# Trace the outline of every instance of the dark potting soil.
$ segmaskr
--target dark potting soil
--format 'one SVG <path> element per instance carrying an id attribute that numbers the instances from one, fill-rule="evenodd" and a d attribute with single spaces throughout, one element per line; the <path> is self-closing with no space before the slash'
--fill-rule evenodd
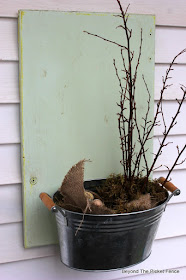
<path id="1" fill-rule="evenodd" d="M 145 177 L 134 177 L 132 184 L 125 180 L 121 174 L 117 175 L 113 174 L 108 178 L 107 178 L 101 187 L 97 187 L 97 193 L 102 199 L 106 207 L 113 209 L 115 213 L 127 213 L 145 210 L 150 209 L 164 202 L 167 198 L 167 191 L 159 184 L 158 180 L 149 180 Z"/>

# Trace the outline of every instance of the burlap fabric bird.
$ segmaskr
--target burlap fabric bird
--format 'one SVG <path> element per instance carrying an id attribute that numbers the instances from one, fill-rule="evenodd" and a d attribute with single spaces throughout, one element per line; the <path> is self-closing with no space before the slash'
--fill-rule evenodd
<path id="1" fill-rule="evenodd" d="M 68 210 L 85 213 L 100 214 L 109 214 L 113 213 L 113 211 L 105 206 L 102 202 L 97 199 L 93 200 L 92 201 L 88 195 L 87 197 L 84 187 L 84 165 L 86 161 L 87 160 L 83 159 L 73 166 L 72 167 L 65 176 L 61 186 L 59 189 L 60 193 L 62 197 L 62 201 L 59 202 L 58 205 Z"/>
<path id="2" fill-rule="evenodd" d="M 137 199 L 132 201 L 126 204 L 128 212 L 140 211 L 147 210 L 151 208 L 151 198 L 149 193 L 147 194 L 142 195 Z"/>

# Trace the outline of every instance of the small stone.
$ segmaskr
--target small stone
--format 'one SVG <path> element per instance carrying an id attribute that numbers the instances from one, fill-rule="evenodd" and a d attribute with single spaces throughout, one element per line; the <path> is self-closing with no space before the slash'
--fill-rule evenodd
<path id="1" fill-rule="evenodd" d="M 99 199 L 94 199 L 92 203 L 97 206 L 102 207 L 104 205 L 103 202 Z"/>
<path id="2" fill-rule="evenodd" d="M 94 198 L 93 194 L 91 192 L 87 191 L 85 191 L 85 194 L 86 198 L 90 199 L 88 200 L 93 200 Z"/>

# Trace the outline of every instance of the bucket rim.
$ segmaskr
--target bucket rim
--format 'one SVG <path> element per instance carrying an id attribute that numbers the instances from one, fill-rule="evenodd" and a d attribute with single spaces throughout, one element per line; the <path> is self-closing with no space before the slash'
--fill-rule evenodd
<path id="1" fill-rule="evenodd" d="M 156 209 L 161 208 L 165 205 L 165 208 L 170 198 L 170 196 L 167 190 L 166 189 L 167 194 L 167 198 L 164 202 L 159 205 L 149 209 L 145 210 L 138 211 L 134 212 L 126 213 L 110 214 L 95 214 L 83 213 L 75 212 L 70 210 L 66 210 L 66 209 L 61 207 L 57 205 L 56 206 L 57 208 L 62 210 L 63 211 L 67 212 L 67 213 L 79 215 L 84 217 L 84 216 L 101 217 L 108 217 L 125 216 L 138 214 L 147 213 Z"/>

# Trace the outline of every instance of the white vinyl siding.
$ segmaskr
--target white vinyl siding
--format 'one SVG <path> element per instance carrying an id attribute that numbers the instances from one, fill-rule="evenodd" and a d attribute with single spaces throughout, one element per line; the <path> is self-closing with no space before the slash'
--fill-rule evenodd
<path id="1" fill-rule="evenodd" d="M 74 11 L 118 12 L 116 1 L 110 0 L 40 0 L 36 1 L 16 0 L 0 0 L 0 249 L 0 276 L 6 280 L 23 279 L 34 280 L 53 279 L 57 280 L 62 279 L 66 280 L 83 279 L 100 279 L 104 280 L 121 279 L 133 276 L 133 280 L 176 279 L 186 279 L 186 225 L 185 221 L 186 203 L 186 162 L 176 167 L 172 174 L 172 180 L 182 191 L 181 195 L 171 200 L 163 216 L 157 236 L 153 246 L 152 255 L 144 262 L 131 269 L 165 269 L 178 268 L 181 272 L 177 274 L 151 274 L 147 275 L 138 273 L 134 276 L 125 274 L 121 270 L 104 273 L 92 273 L 76 271 L 67 268 L 60 262 L 58 246 L 47 246 L 29 249 L 24 249 L 23 244 L 22 217 L 21 176 L 19 105 L 18 59 L 17 20 L 18 9 L 32 9 Z M 186 5 L 184 0 L 173 1 L 173 0 L 141 1 L 131 0 L 129 12 L 133 13 L 156 14 L 156 40 L 155 71 L 155 105 L 156 105 L 162 84 L 161 80 L 168 65 L 174 56 L 186 46 Z M 184 54 L 179 60 L 172 73 L 174 85 L 166 93 L 163 104 L 166 120 L 171 120 L 172 113 L 177 109 L 175 98 L 181 99 L 181 92 L 179 88 L 179 83 L 186 84 L 186 55 Z M 178 123 L 171 132 L 168 140 L 176 143 L 167 147 L 161 158 L 163 163 L 170 166 L 177 153 L 175 144 L 184 145 L 186 141 L 186 101 L 178 118 Z M 163 133 L 158 126 L 154 132 L 154 151 L 158 144 L 158 137 Z M 166 169 L 163 165 L 160 170 L 153 173 L 156 178 L 166 175 Z M 126 1 L 122 0 L 123 5 L 126 5 Z"/>

